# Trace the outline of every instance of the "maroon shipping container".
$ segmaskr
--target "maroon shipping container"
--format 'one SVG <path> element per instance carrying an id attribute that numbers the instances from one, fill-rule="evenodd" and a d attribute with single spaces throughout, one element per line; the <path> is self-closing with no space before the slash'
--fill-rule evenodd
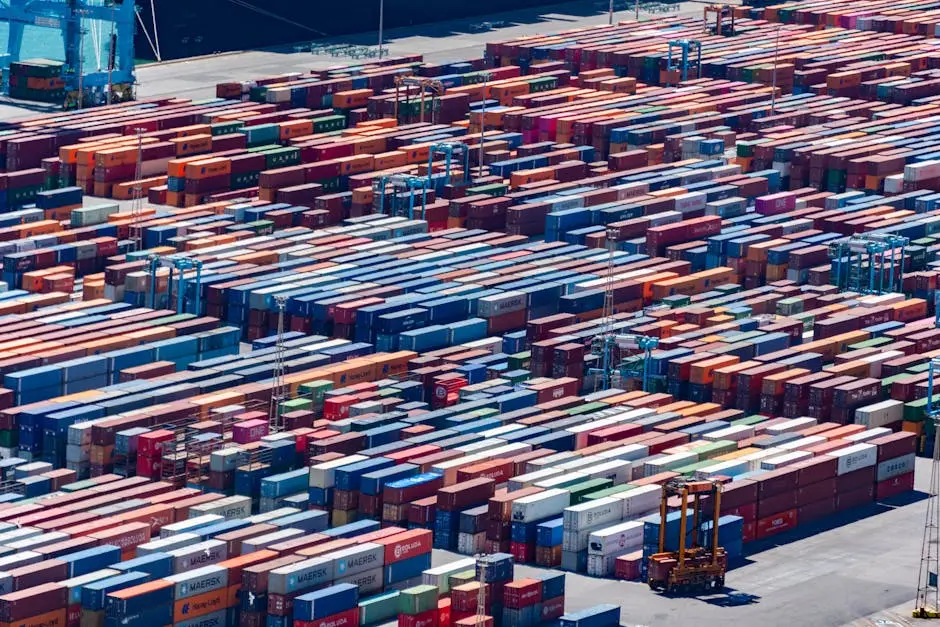
<path id="1" fill-rule="evenodd" d="M 54 558 L 13 569 L 7 572 L 12 578 L 13 591 L 25 590 L 39 585 L 63 580 L 68 577 L 68 566 L 66 562 Z"/>
<path id="2" fill-rule="evenodd" d="M 266 592 L 268 588 L 268 576 L 271 570 L 287 566 L 304 560 L 309 558 L 299 555 L 287 555 L 266 562 L 245 567 L 242 572 L 242 583 L 244 591 L 249 591 L 256 594 Z"/>
<path id="3" fill-rule="evenodd" d="M 788 491 L 794 491 L 797 487 L 798 469 L 793 467 L 786 467 L 776 470 L 770 471 L 754 478 L 758 485 L 759 498 L 764 499 Z"/>
<path id="4" fill-rule="evenodd" d="M 836 488 L 838 493 L 841 494 L 859 489 L 866 486 L 874 486 L 876 475 L 876 466 L 870 466 L 841 475 L 836 478 Z"/>
<path id="5" fill-rule="evenodd" d="M 68 588 L 59 583 L 48 583 L 0 596 L 0 621 L 7 622 L 20 621 L 28 617 L 37 616 L 52 610 L 65 607 L 68 599 Z"/>
<path id="6" fill-rule="evenodd" d="M 877 447 L 878 462 L 899 457 L 916 452 L 916 445 L 917 435 L 911 432 L 900 431 L 873 439 L 867 442 Z"/>
<path id="7" fill-rule="evenodd" d="M 376 539 L 374 542 L 385 547 L 385 565 L 387 566 L 431 551 L 433 535 L 430 530 L 422 529 L 415 529 L 384 538 Z"/>
<path id="8" fill-rule="evenodd" d="M 758 503 L 757 508 L 757 516 L 759 519 L 769 517 L 784 511 L 792 509 L 797 506 L 797 492 L 794 490 L 787 490 L 761 499 Z"/>
<path id="9" fill-rule="evenodd" d="M 885 499 L 910 491 L 914 489 L 914 473 L 913 472 L 896 477 L 877 483 L 875 487 L 875 497 L 880 500 Z"/>
<path id="10" fill-rule="evenodd" d="M 835 476 L 817 482 L 802 486 L 797 490 L 796 497 L 796 503 L 798 507 L 804 506 L 826 498 L 831 498 L 835 496 L 837 488 L 837 484 Z"/>
<path id="11" fill-rule="evenodd" d="M 384 504 L 393 504 L 398 505 L 408 503 L 437 494 L 438 490 L 443 487 L 443 477 L 441 476 L 429 481 L 419 484 L 398 488 L 393 488 L 386 485 L 383 489 L 382 499 Z"/>
<path id="12" fill-rule="evenodd" d="M 521 580 L 511 581 L 504 586 L 504 606 L 508 608 L 517 609 L 521 609 L 541 602 L 542 598 L 542 581 L 535 579 L 523 579 Z"/>
<path id="13" fill-rule="evenodd" d="M 408 522 L 420 526 L 428 526 L 434 524 L 436 510 L 437 496 L 430 496 L 413 502 L 408 504 L 407 515 Z"/>
<path id="14" fill-rule="evenodd" d="M 749 479 L 742 479 L 722 485 L 721 496 L 721 507 L 722 511 L 729 510 L 751 505 L 757 502 L 758 496 L 758 485 L 756 481 Z"/>
<path id="15" fill-rule="evenodd" d="M 798 518 L 801 523 L 809 523 L 831 515 L 836 511 L 836 500 L 835 496 L 830 496 L 814 502 L 803 505 L 798 509 Z"/>
<path id="16" fill-rule="evenodd" d="M 438 489 L 437 497 L 437 509 L 444 511 L 456 511 L 482 504 L 495 494 L 495 483 L 493 479 L 485 477 L 480 477 Z"/>
<path id="17" fill-rule="evenodd" d="M 871 484 L 844 493 L 840 492 L 836 497 L 836 511 L 842 511 L 870 503 L 874 500 L 875 486 Z"/>
<path id="18" fill-rule="evenodd" d="M 816 483 L 836 476 L 837 468 L 837 458 L 821 455 L 818 456 L 792 465 L 798 471 L 797 484 L 800 487 Z"/>

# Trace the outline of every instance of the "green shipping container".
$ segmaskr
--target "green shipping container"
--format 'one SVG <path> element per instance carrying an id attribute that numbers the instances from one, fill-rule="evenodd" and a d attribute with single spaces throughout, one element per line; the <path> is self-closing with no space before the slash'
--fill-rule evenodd
<path id="1" fill-rule="evenodd" d="M 417 615 L 428 611 L 437 607 L 438 598 L 439 592 L 437 586 L 425 585 L 419 585 L 401 591 L 398 600 L 398 609 L 400 613 L 408 615 Z"/>
<path id="2" fill-rule="evenodd" d="M 328 380 L 318 380 L 310 382 L 304 383 L 299 386 L 299 395 L 310 399 L 313 407 L 314 411 L 318 411 L 322 410 L 323 405 L 326 392 L 333 389 L 333 382 Z"/>
<path id="3" fill-rule="evenodd" d="M 571 504 L 576 505 L 584 502 L 586 495 L 593 493 L 597 491 L 613 487 L 613 480 L 602 478 L 595 478 L 570 486 L 569 490 L 571 493 Z"/>
<path id="4" fill-rule="evenodd" d="M 394 620 L 398 614 L 398 598 L 400 594 L 398 591 L 389 591 L 359 601 L 359 610 L 360 614 L 359 619 L 361 625 L 370 625 L 377 624 Z"/>
<path id="5" fill-rule="evenodd" d="M 610 406 L 601 402 L 591 402 L 593 403 L 588 403 L 568 409 L 566 413 L 571 416 L 579 415 L 599 411 Z"/>
<path id="6" fill-rule="evenodd" d="M 629 484 L 614 486 L 600 490 L 591 492 L 582 496 L 582 502 L 600 499 L 636 489 L 637 486 Z"/>

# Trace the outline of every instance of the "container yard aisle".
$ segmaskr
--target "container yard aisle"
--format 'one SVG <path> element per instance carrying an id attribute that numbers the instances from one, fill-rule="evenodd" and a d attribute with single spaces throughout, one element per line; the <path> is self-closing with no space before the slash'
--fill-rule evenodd
<path id="1" fill-rule="evenodd" d="M 607 23 L 607 14 L 593 14 L 585 16 L 585 7 L 594 7 L 592 2 L 550 5 L 550 12 L 543 13 L 534 9 L 511 12 L 488 17 L 492 21 L 505 21 L 507 25 L 487 32 L 471 33 L 469 27 L 484 20 L 480 18 L 459 20 L 386 31 L 385 55 L 422 54 L 429 61 L 441 63 L 479 56 L 487 41 L 544 33 L 558 30 Z M 289 72 L 302 72 L 348 63 L 351 59 L 292 52 L 286 49 L 275 51 L 248 51 L 195 59 L 140 65 L 137 70 L 139 98 L 180 95 L 192 98 L 211 97 L 217 82 L 249 80 L 258 76 Z M 8 121 L 36 114 L 27 108 L 0 102 L 0 121 Z M 692 15 L 700 18 L 704 2 L 675 2 L 676 9 L 667 15 Z M 335 40 L 324 40 L 324 43 L 347 43 L 361 45 L 374 45 L 377 38 L 374 31 Z M 633 19 L 635 12 L 631 10 L 614 12 L 615 20 Z M 641 10 L 641 19 L 656 19 L 659 14 Z"/>
<path id="2" fill-rule="evenodd" d="M 651 594 L 646 584 L 600 579 L 567 572 L 566 609 L 573 611 L 602 603 L 621 604 L 621 623 L 626 627 L 667 627 L 675 625 L 702 627 L 726 627 L 730 625 L 759 625 L 763 627 L 879 625 L 886 627 L 928 625 L 932 622 L 911 619 L 912 592 L 916 587 L 916 566 L 918 562 L 926 501 L 922 492 L 897 499 L 895 507 L 873 506 L 785 534 L 755 546 L 747 564 L 732 571 L 725 594 L 707 595 L 696 599 L 667 597 Z M 927 487 L 931 462 L 918 458 L 915 488 L 921 492 Z M 432 564 L 436 566 L 457 560 L 460 556 L 435 549 Z M 545 570 L 517 564 L 517 576 L 531 576 Z M 864 617 L 877 614 L 877 619 L 904 622 L 867 622 Z M 890 609 L 904 617 L 893 614 L 889 619 L 879 614 Z M 872 514 L 861 518 L 859 511 Z"/>

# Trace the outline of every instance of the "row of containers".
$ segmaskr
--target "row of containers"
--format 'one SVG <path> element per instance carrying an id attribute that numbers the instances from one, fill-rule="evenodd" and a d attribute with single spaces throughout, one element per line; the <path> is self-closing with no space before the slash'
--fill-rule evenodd
<path id="1" fill-rule="evenodd" d="M 223 507 L 237 501 L 242 512 L 316 508 L 318 518 L 337 527 L 363 519 L 432 529 L 437 547 L 468 553 L 510 551 L 518 560 L 608 576 L 617 571 L 615 558 L 649 548 L 648 539 L 658 537 L 655 519 L 641 519 L 659 506 L 660 483 L 679 476 L 733 478 L 724 490 L 736 495 L 723 500 L 722 538 L 732 558 L 740 557 L 745 541 L 762 538 L 823 516 L 911 490 L 917 437 L 915 421 L 906 421 L 902 401 L 861 402 L 846 425 L 810 417 L 776 418 L 709 402 L 681 401 L 667 393 L 614 390 L 579 396 L 579 379 L 535 377 L 523 367 L 508 371 L 509 355 L 464 346 L 450 355 L 373 354 L 287 375 L 284 383 L 297 394 L 278 408 L 278 420 L 287 431 L 270 432 L 269 413 L 247 407 L 270 396 L 270 381 L 244 384 L 185 400 L 164 400 L 180 377 L 162 374 L 139 381 L 152 392 L 120 395 L 121 385 L 105 388 L 97 399 L 87 395 L 8 408 L 0 414 L 13 434 L 45 434 L 40 446 L 18 448 L 21 457 L 5 461 L 21 493 L 3 496 L 12 503 L 54 491 L 50 477 L 34 478 L 54 465 L 28 459 L 51 458 L 76 472 L 137 474 L 139 480 L 200 485 Z M 272 351 L 262 339 L 250 353 L 195 362 L 186 373 L 189 394 L 200 392 L 199 381 L 225 377 L 224 372 L 272 367 L 249 364 Z M 873 386 L 863 380 L 839 387 L 840 376 L 822 371 L 830 385 L 815 385 L 803 370 L 791 373 L 810 399 L 829 391 L 833 400 L 823 405 L 839 409 L 865 398 Z M 792 370 L 755 364 L 738 370 L 737 385 L 749 390 L 751 376 Z M 324 338 L 304 336 L 287 341 L 291 347 L 324 347 Z M 141 492 L 124 506 L 137 510 L 148 505 Z M 731 378 L 739 361 L 712 376 Z M 129 408 L 115 418 L 116 406 Z M 505 504 L 494 512 L 493 499 Z M 835 345 L 820 339 L 818 347 Z"/>
<path id="2" fill-rule="evenodd" d="M 59 493 L 45 505 L 7 506 L 0 514 L 3 573 L 0 577 L 0 613 L 6 622 L 28 625 L 208 625 L 375 625 L 397 620 L 399 625 L 494 625 L 521 626 L 546 625 L 606 627 L 619 624 L 619 606 L 601 606 L 565 614 L 565 574 L 549 572 L 515 580 L 513 556 L 499 553 L 480 559 L 450 559 L 432 567 L 431 531 L 384 526 L 372 520 L 329 528 L 325 513 L 285 508 L 252 517 L 248 504 L 228 500 L 223 516 L 205 514 L 207 502 L 198 491 L 104 475 L 90 481 L 74 482 L 59 472 Z M 142 510 L 122 506 L 109 496 L 141 491 L 154 504 Z M 67 527 L 57 525 L 56 513 L 67 500 L 73 504 L 77 513 L 62 519 Z M 102 498 L 116 504 L 99 508 Z M 485 608 L 477 608 L 483 591 Z"/>
<path id="3" fill-rule="evenodd" d="M 458 387 L 508 373 L 513 384 L 543 376 L 569 378 L 574 392 L 592 388 L 601 356 L 591 351 L 593 338 L 605 327 L 602 320 L 603 289 L 582 289 L 604 281 L 599 275 L 575 274 L 575 292 L 557 300 L 567 312 L 536 317 L 548 312 L 540 305 L 565 288 L 565 281 L 549 283 L 539 267 L 578 264 L 583 267 L 609 266 L 604 254 L 576 245 L 526 244 L 519 247 L 496 246 L 479 241 L 467 244 L 469 232 L 374 241 L 375 222 L 358 220 L 344 235 L 312 232 L 314 239 L 332 240 L 322 254 L 282 264 L 281 280 L 236 278 L 258 274 L 269 278 L 271 266 L 221 264 L 219 274 L 185 285 L 212 303 L 232 303 L 224 314 L 239 326 L 220 326 L 218 319 L 91 300 L 28 313 L 43 305 L 64 304 L 66 294 L 30 295 L 16 289 L 4 293 L 11 326 L 4 346 L 10 354 L 2 363 L 11 406 L 103 389 L 104 399 L 77 398 L 95 407 L 74 410 L 65 417 L 74 421 L 147 408 L 153 401 L 164 402 L 237 384 L 260 384 L 271 379 L 275 355 L 269 342 L 261 352 L 244 355 L 225 363 L 234 354 L 247 321 L 249 336 L 266 334 L 275 315 L 237 305 L 274 300 L 273 295 L 284 295 L 290 332 L 287 358 L 288 375 L 295 381 L 312 380 L 327 371 L 340 385 L 373 373 L 350 375 L 356 368 L 343 360 L 354 358 L 385 373 L 409 363 L 408 350 L 448 356 L 465 369 L 440 397 L 430 376 L 408 399 L 437 405 L 453 404 Z M 827 407 L 834 407 L 833 418 L 844 424 L 860 419 L 858 410 L 884 402 L 885 423 L 906 426 L 929 441 L 934 434 L 925 420 L 928 362 L 937 340 L 927 301 L 898 294 L 862 297 L 830 286 L 797 286 L 791 280 L 742 291 L 709 270 L 674 279 L 674 273 L 649 270 L 649 263 L 688 268 L 687 262 L 649 257 L 624 266 L 623 281 L 615 284 L 615 305 L 631 310 L 653 301 L 646 294 L 665 294 L 684 281 L 694 293 L 692 296 L 673 295 L 660 300 L 674 305 L 645 315 L 615 314 L 614 330 L 657 337 L 660 348 L 651 355 L 650 384 L 678 399 L 769 416 L 821 416 Z M 29 455 L 53 454 L 62 462 L 67 421 L 49 437 L 59 444 L 42 444 L 47 435 L 35 423 L 11 419 L 2 427 L 7 446 L 19 446 Z M 506 274 L 516 259 L 530 264 L 540 279 L 513 281 L 520 277 Z M 158 363 L 149 376 L 161 374 L 162 390 L 126 370 Z M 307 316 L 294 318 L 295 303 L 323 322 L 309 336 Z M 400 283 L 400 271 L 450 274 Z M 124 273 L 125 285 L 135 280 L 144 296 L 148 272 Z M 740 246 L 736 233 L 715 235 L 714 240 Z M 375 270 L 372 281 L 349 281 L 349 276 Z M 413 265 L 403 265 L 396 255 L 419 253 Z M 370 264 L 388 259 L 384 266 L 402 266 L 386 272 Z M 284 243 L 287 238 L 260 238 L 259 244 Z M 499 282 L 522 290 L 486 289 Z M 395 254 L 377 255 L 376 243 Z M 135 261 L 110 268 L 130 271 Z M 513 257 L 487 265 L 481 259 Z M 755 314 L 779 314 L 775 319 L 753 317 Z M 199 377 L 178 370 L 200 371 Z M 358 251 L 347 247 L 363 241 Z"/>
<path id="4" fill-rule="evenodd" d="M 123 198 L 158 187 L 155 197 L 174 205 L 193 205 L 209 196 L 226 193 L 271 195 L 286 186 L 295 197 L 348 188 L 348 176 L 371 171 L 410 171 L 428 159 L 417 154 L 440 141 L 477 142 L 466 133 L 482 124 L 495 129 L 484 142 L 487 153 L 504 158 L 514 152 L 513 138 L 499 131 L 512 119 L 516 126 L 527 111 L 562 109 L 569 118 L 584 110 L 588 123 L 552 122 L 516 130 L 526 145 L 547 139 L 591 146 L 603 156 L 638 143 L 618 141 L 610 129 L 626 132 L 674 117 L 668 105 L 647 106 L 672 99 L 685 104 L 685 91 L 656 86 L 674 83 L 666 60 L 669 40 L 696 35 L 700 25 L 689 18 L 670 18 L 654 32 L 635 23 L 600 29 L 570 31 L 565 35 L 490 44 L 487 55 L 491 65 L 485 89 L 479 62 L 426 67 L 411 58 L 342 78 L 282 76 L 251 88 L 247 95 L 261 102 L 244 102 L 220 98 L 181 105 L 178 101 L 151 101 L 117 108 L 113 126 L 94 125 L 88 132 L 118 134 L 82 144 L 68 143 L 82 137 L 81 113 L 38 119 L 27 128 L 14 125 L 0 137 L 0 153 L 9 159 L 6 186 L 13 207 L 32 200 L 44 183 L 77 184 L 89 192 Z M 879 100 L 916 105 L 928 104 L 936 94 L 931 46 L 920 36 L 899 37 L 852 31 L 812 31 L 810 26 L 788 26 L 783 29 L 793 56 L 811 46 L 829 60 L 815 62 L 811 55 L 771 71 L 776 27 L 765 21 L 739 21 L 738 55 L 726 51 L 727 37 L 705 38 L 704 76 L 730 86 L 729 80 L 751 82 L 753 95 L 737 94 L 738 101 L 717 100 L 705 111 L 723 112 L 735 103 L 767 102 L 770 81 L 807 107 L 801 96 L 860 98 L 859 106 L 880 107 Z M 447 88 L 438 108 L 453 114 L 433 121 L 388 118 L 389 110 L 407 108 L 391 87 L 395 77 L 414 72 L 430 76 Z M 864 49 L 881 49 L 886 59 L 857 71 L 853 65 Z M 398 124 L 399 119 L 407 131 L 388 133 L 387 122 Z M 640 120 L 624 114 L 645 104 Z M 133 182 L 139 159 L 146 179 Z M 231 94 L 235 88 L 222 84 L 218 93 Z M 690 116 L 702 111 L 703 103 L 694 103 Z M 146 131 L 139 147 L 136 128 Z M 433 182 L 446 187 L 447 175 Z M 734 131 L 745 130 L 737 119 Z"/>

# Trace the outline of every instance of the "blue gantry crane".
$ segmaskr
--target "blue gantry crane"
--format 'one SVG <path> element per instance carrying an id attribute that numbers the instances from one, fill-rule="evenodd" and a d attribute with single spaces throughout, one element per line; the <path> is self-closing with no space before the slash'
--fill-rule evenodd
<path id="1" fill-rule="evenodd" d="M 890 234 L 864 233 L 833 241 L 829 245 L 829 257 L 832 261 L 831 282 L 843 290 L 851 290 L 865 294 L 880 294 L 902 291 L 905 247 L 909 244 L 909 238 Z"/>
<path id="2" fill-rule="evenodd" d="M 25 36 L 36 28 L 59 31 L 63 44 L 62 58 L 55 59 L 64 61 L 64 76 L 67 107 L 96 105 L 133 99 L 135 82 L 134 35 L 136 12 L 134 0 L 0 0 L 0 22 L 8 25 L 8 36 L 5 54 L 0 54 L 0 69 L 8 69 L 9 63 L 23 60 L 24 51 L 31 51 Z M 97 62 L 84 58 L 85 38 L 90 29 L 97 45 L 95 49 L 106 49 Z"/>
<path id="3" fill-rule="evenodd" d="M 680 81 L 685 81 L 689 79 L 691 74 L 696 78 L 701 78 L 701 42 L 697 40 L 680 39 L 668 42 L 667 65 L 668 70 L 673 72 L 678 71 L 680 76 Z"/>
<path id="4" fill-rule="evenodd" d="M 162 256 L 153 254 L 148 257 L 150 278 L 148 307 L 158 308 L 156 297 L 157 274 L 160 268 L 168 268 L 169 272 L 168 283 L 168 294 L 173 294 L 174 279 L 176 283 L 176 292 L 177 300 L 176 313 L 186 313 L 184 298 L 188 280 L 195 281 L 195 294 L 193 306 L 193 313 L 199 314 L 201 309 L 201 294 L 202 264 L 200 260 L 176 256 Z M 195 275 L 189 279 L 184 274 L 190 271 L 195 271 Z"/>

